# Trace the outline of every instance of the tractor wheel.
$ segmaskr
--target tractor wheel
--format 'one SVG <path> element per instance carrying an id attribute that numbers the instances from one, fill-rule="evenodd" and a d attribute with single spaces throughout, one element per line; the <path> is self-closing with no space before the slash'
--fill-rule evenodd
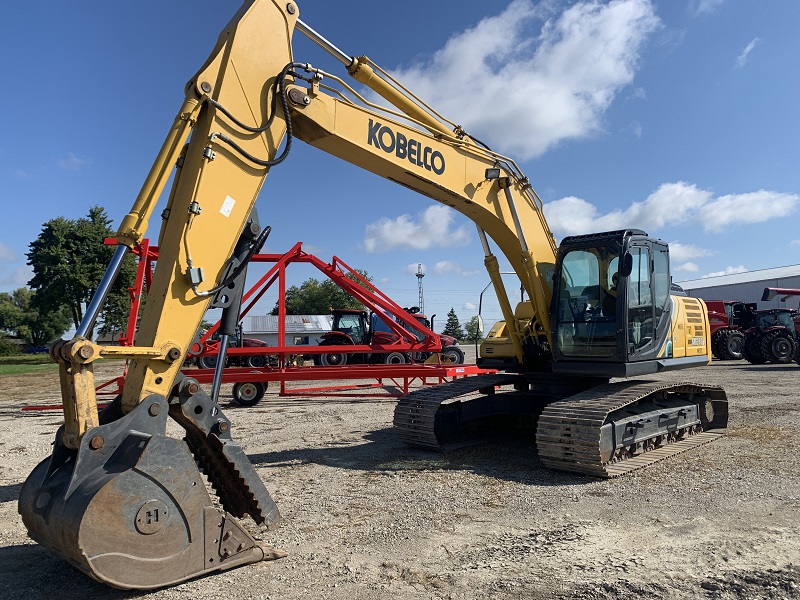
<path id="1" fill-rule="evenodd" d="M 255 368 L 262 368 L 267 366 L 268 362 L 267 357 L 262 355 L 254 355 L 246 357 L 246 363 L 248 367 Z"/>
<path id="2" fill-rule="evenodd" d="M 729 360 L 738 360 L 742 359 L 742 351 L 744 344 L 744 334 L 739 331 L 731 330 L 724 330 L 724 335 L 720 338 L 719 349 L 722 358 Z"/>
<path id="3" fill-rule="evenodd" d="M 443 362 L 447 363 L 456 364 L 463 364 L 465 359 L 464 353 L 461 349 L 456 346 L 445 346 L 442 351 Z"/>
<path id="4" fill-rule="evenodd" d="M 241 382 L 234 384 L 232 392 L 234 400 L 239 406 L 251 407 L 258 403 L 264 396 L 268 384 L 265 382 Z"/>
<path id="5" fill-rule="evenodd" d="M 761 352 L 767 360 L 774 363 L 785 364 L 791 362 L 795 354 L 796 346 L 793 335 L 787 331 L 773 331 L 764 335 L 761 344 Z"/>
<path id="6" fill-rule="evenodd" d="M 745 339 L 742 349 L 742 354 L 745 359 L 752 364 L 762 364 L 766 362 L 766 358 L 761 351 L 761 335 L 757 334 L 748 334 Z"/>
<path id="7" fill-rule="evenodd" d="M 720 329 L 712 335 L 711 342 L 711 347 L 713 355 L 716 358 L 722 360 L 727 359 L 723 351 L 724 343 L 723 345 L 726 329 Z"/>
<path id="8" fill-rule="evenodd" d="M 334 352 L 336 353 L 322 354 L 318 355 L 320 365 L 337 367 L 338 366 L 346 365 L 350 359 L 349 355 L 343 352 Z M 340 346 L 344 344 L 329 344 L 332 346 Z"/>
<path id="9" fill-rule="evenodd" d="M 391 352 L 383 355 L 383 363 L 396 365 L 401 364 L 405 364 L 409 362 L 407 355 L 401 352 Z"/>
<path id="10" fill-rule="evenodd" d="M 209 356 L 201 356 L 196 359 L 197 366 L 202 369 L 215 369 L 217 362 L 217 356 L 207 355 Z"/>

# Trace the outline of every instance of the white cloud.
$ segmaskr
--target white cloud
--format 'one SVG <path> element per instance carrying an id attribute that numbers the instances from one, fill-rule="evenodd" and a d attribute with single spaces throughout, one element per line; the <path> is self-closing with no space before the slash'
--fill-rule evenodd
<path id="1" fill-rule="evenodd" d="M 20 287 L 26 286 L 28 281 L 34 276 L 30 266 L 23 264 L 19 264 L 20 258 L 19 254 L 10 246 L 0 241 L 0 291 L 11 291 Z"/>
<path id="2" fill-rule="evenodd" d="M 10 247 L 4 243 L 0 242 L 0 261 L 4 261 L 11 262 L 18 260 L 18 256 L 16 252 Z"/>
<path id="3" fill-rule="evenodd" d="M 751 193 L 725 195 L 715 198 L 712 192 L 700 189 L 696 185 L 680 182 L 663 184 L 642 202 L 633 202 L 627 209 L 616 209 L 602 215 L 597 207 L 585 200 L 575 197 L 567 197 L 544 204 L 544 210 L 551 228 L 558 236 L 579 234 L 624 228 L 640 228 L 651 232 L 668 225 L 673 225 L 695 219 L 702 223 L 706 232 L 719 232 L 735 224 L 763 222 L 775 218 L 783 217 L 795 211 L 800 203 L 800 195 L 763 190 Z"/>
<path id="4" fill-rule="evenodd" d="M 460 273 L 462 270 L 459 264 L 453 261 L 447 260 L 439 261 L 434 265 L 433 272 L 435 274 L 442 274 L 450 272 Z"/>
<path id="5" fill-rule="evenodd" d="M 501 14 L 481 20 L 475 27 L 454 36 L 425 62 L 397 71 L 396 76 L 444 115 L 456 119 L 469 131 L 502 152 L 529 158 L 539 156 L 559 141 L 585 137 L 601 130 L 603 115 L 619 92 L 633 81 L 642 47 L 650 34 L 661 25 L 651 0 L 614 0 L 606 3 L 590 0 L 577 2 L 559 14 L 552 13 L 552 3 L 535 3 L 531 0 L 514 0 Z M 476 81 L 480 83 L 481 93 L 475 94 Z"/>
<path id="6" fill-rule="evenodd" d="M 704 278 L 711 277 L 716 277 L 726 275 L 742 273 L 747 272 L 748 269 L 744 265 L 734 266 L 729 266 L 723 271 L 712 272 L 704 276 Z"/>
<path id="7" fill-rule="evenodd" d="M 0 286 L 10 291 L 27 285 L 27 282 L 33 277 L 33 273 L 30 267 L 26 265 L 21 265 L 8 269 L 0 268 Z"/>
<path id="8" fill-rule="evenodd" d="M 636 138 L 641 138 L 643 130 L 643 127 L 641 123 L 637 121 L 632 121 L 629 126 L 629 129 L 633 134 Z"/>
<path id="9" fill-rule="evenodd" d="M 646 99 L 646 92 L 645 88 L 641 87 L 636 87 L 631 93 L 626 100 L 642 100 Z"/>
<path id="10" fill-rule="evenodd" d="M 756 37 L 747 45 L 740 55 L 736 58 L 736 66 L 739 68 L 743 68 L 745 65 L 750 54 L 760 40 Z"/>
<path id="11" fill-rule="evenodd" d="M 79 170 L 83 167 L 91 163 L 92 160 L 77 156 L 74 152 L 68 152 L 66 156 L 58 159 L 58 166 L 67 170 Z"/>
<path id="12" fill-rule="evenodd" d="M 709 14 L 715 11 L 723 4 L 725 0 L 696 0 L 694 11 L 695 15 L 705 14 Z"/>
<path id="13" fill-rule="evenodd" d="M 796 240 L 794 240 L 790 242 L 790 245 L 795 246 L 800 246 L 800 239 Z"/>
<path id="14" fill-rule="evenodd" d="M 437 247 L 452 247 L 468 245 L 470 238 L 468 225 L 452 228 L 456 212 L 447 206 L 436 205 L 427 208 L 419 214 L 416 222 L 408 213 L 393 219 L 386 217 L 367 225 L 363 244 L 366 251 L 372 253 L 384 252 L 397 248 L 407 248 L 421 250 Z"/>
<path id="15" fill-rule="evenodd" d="M 687 262 L 680 265 L 673 269 L 678 272 L 686 272 L 693 273 L 699 271 L 699 266 L 695 263 L 691 262 Z M 670 249 L 671 251 L 671 246 Z"/>
<path id="16" fill-rule="evenodd" d="M 462 310 L 468 311 L 472 311 L 476 309 L 477 307 L 475 304 L 468 302 L 462 306 Z"/>
<path id="17" fill-rule="evenodd" d="M 699 212 L 700 219 L 704 222 L 706 231 L 715 232 L 721 231 L 732 225 L 744 223 L 758 223 L 767 221 L 774 218 L 784 217 L 794 212 L 800 203 L 800 194 L 787 194 L 764 190 L 750 193 L 725 195 L 703 206 Z"/>
<path id="18" fill-rule="evenodd" d="M 421 268 L 422 272 L 425 273 L 427 272 L 427 266 L 423 263 L 411 263 L 402 269 L 402 273 L 409 275 L 416 275 L 418 271 L 418 268 Z"/>
<path id="19" fill-rule="evenodd" d="M 685 261 L 691 258 L 697 258 L 710 256 L 716 253 L 713 251 L 690 244 L 683 244 L 679 242 L 670 242 L 669 244 L 671 261 L 680 262 Z"/>
<path id="20" fill-rule="evenodd" d="M 303 243 L 302 250 L 309 254 L 311 254 L 320 257 L 325 251 L 323 247 L 311 244 Z"/>

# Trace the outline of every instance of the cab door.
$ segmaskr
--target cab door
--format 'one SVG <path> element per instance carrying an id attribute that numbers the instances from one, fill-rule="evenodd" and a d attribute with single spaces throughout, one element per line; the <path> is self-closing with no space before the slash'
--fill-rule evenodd
<path id="1" fill-rule="evenodd" d="M 671 305 L 669 293 L 670 276 L 669 269 L 668 249 L 666 245 L 652 240 L 633 240 L 628 247 L 630 273 L 625 279 L 626 324 L 625 333 L 626 338 L 627 360 L 632 362 L 658 358 L 669 334 Z"/>

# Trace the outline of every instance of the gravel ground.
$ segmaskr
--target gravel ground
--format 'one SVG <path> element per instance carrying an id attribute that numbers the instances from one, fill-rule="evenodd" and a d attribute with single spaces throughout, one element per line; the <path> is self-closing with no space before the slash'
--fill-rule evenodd
<path id="1" fill-rule="evenodd" d="M 647 595 L 654 598 L 756 599 L 800 598 L 800 473 L 797 468 L 800 442 L 797 391 L 800 369 L 796 364 L 752 366 L 744 362 L 715 362 L 707 367 L 665 375 L 661 378 L 723 385 L 728 393 L 731 417 L 727 437 L 615 480 L 600 480 L 545 470 L 537 459 L 532 440 L 519 440 L 442 454 L 413 450 L 396 440 L 391 429 L 394 402 L 386 398 L 283 398 L 272 392 L 254 408 L 223 407 L 249 457 L 282 511 L 282 527 L 267 533 L 248 520 L 246 526 L 265 541 L 288 552 L 286 559 L 248 566 L 151 593 L 117 591 L 92 581 L 29 540 L 17 512 L 16 498 L 29 471 L 49 454 L 52 437 L 62 418 L 59 412 L 20 412 L 23 405 L 60 401 L 56 374 L 0 378 L 0 596 L 23 600 L 45 598 L 282 598 L 380 599 L 389 598 L 570 598 L 629 599 Z M 113 364 L 98 367 L 98 382 L 115 374 Z"/>

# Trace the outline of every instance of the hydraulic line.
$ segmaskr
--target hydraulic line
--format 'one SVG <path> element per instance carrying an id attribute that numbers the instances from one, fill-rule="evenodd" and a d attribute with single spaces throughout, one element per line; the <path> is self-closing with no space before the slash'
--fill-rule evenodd
<path id="1" fill-rule="evenodd" d="M 210 137 L 211 142 L 217 139 L 227 144 L 249 161 L 263 167 L 271 167 L 281 163 L 287 158 L 290 151 L 293 137 L 291 116 L 285 89 L 285 80 L 293 68 L 308 68 L 309 65 L 302 63 L 290 63 L 283 68 L 273 85 L 273 105 L 267 122 L 261 127 L 257 128 L 249 127 L 237 119 L 219 103 L 208 97 L 209 103 L 219 109 L 238 126 L 252 133 L 261 133 L 269 128 L 273 121 L 276 114 L 276 96 L 280 101 L 286 127 L 286 142 L 283 152 L 277 157 L 271 160 L 262 160 L 248 153 L 235 142 L 221 132 L 213 132 Z"/>

